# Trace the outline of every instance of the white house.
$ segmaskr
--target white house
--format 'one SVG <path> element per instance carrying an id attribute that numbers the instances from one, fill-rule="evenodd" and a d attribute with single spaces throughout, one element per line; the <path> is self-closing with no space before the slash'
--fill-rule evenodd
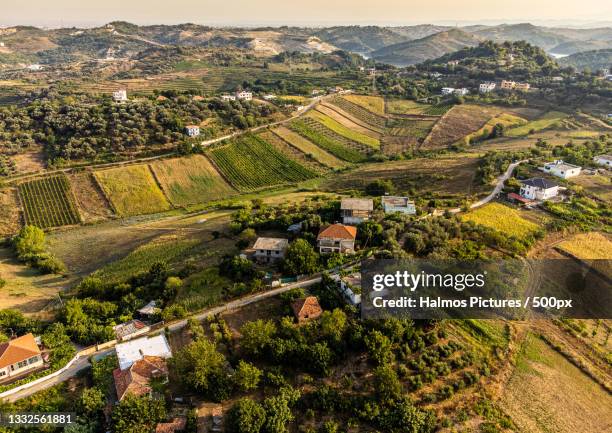
<path id="1" fill-rule="evenodd" d="M 598 155 L 600 156 L 595 156 L 593 159 L 596 164 L 609 168 L 612 167 L 612 156 L 610 155 Z"/>
<path id="2" fill-rule="evenodd" d="M 469 94 L 469 90 L 466 88 L 461 88 L 459 89 L 455 89 L 453 93 L 457 95 L 464 96 L 468 94 Z"/>
<path id="3" fill-rule="evenodd" d="M 0 47 L 5 47 L 5 43 L 4 42 L 0 42 Z"/>
<path id="4" fill-rule="evenodd" d="M 442 74 L 438 72 L 434 72 L 430 74 L 430 77 L 438 79 L 436 78 L 438 78 L 442 76 Z"/>
<path id="5" fill-rule="evenodd" d="M 272 94 L 268 94 L 263 96 L 263 99 L 267 101 L 273 100 L 277 98 L 276 95 Z"/>
<path id="6" fill-rule="evenodd" d="M 455 91 L 455 89 L 451 87 L 443 87 L 441 91 L 442 95 L 446 95 L 451 94 Z"/>
<path id="7" fill-rule="evenodd" d="M 281 238 L 277 238 L 259 237 L 256 241 L 252 248 L 255 250 L 255 259 L 260 262 L 270 263 L 284 258 L 289 243 L 287 239 Z"/>
<path id="8" fill-rule="evenodd" d="M 42 355 L 35 338 L 31 332 L 22 336 L 0 344 L 0 382 L 10 377 L 22 375 L 43 365 Z"/>
<path id="9" fill-rule="evenodd" d="M 151 328 L 139 320 L 134 319 L 128 322 L 122 323 L 113 327 L 117 341 L 126 341 L 138 336 L 148 333 Z"/>
<path id="10" fill-rule="evenodd" d="M 27 69 L 31 71 L 38 71 L 43 70 L 43 66 L 39 64 L 32 64 L 28 66 Z"/>
<path id="11" fill-rule="evenodd" d="M 187 125 L 185 128 L 187 135 L 191 137 L 195 137 L 200 135 L 200 130 L 199 126 L 195 125 Z"/>
<path id="12" fill-rule="evenodd" d="M 482 93 L 488 93 L 492 91 L 496 88 L 496 83 L 492 82 L 484 82 L 479 85 L 479 92 Z"/>
<path id="13" fill-rule="evenodd" d="M 115 348 L 120 370 L 125 370 L 131 367 L 133 363 L 144 358 L 146 356 L 155 356 L 165 358 L 172 358 L 172 352 L 168 342 L 163 333 L 152 337 L 144 337 L 117 344 Z"/>
<path id="14" fill-rule="evenodd" d="M 113 98 L 115 102 L 124 102 L 128 100 L 127 94 L 127 90 L 123 89 L 112 92 L 114 93 L 113 94 Z"/>
<path id="15" fill-rule="evenodd" d="M 410 215 L 416 214 L 415 202 L 408 199 L 408 197 L 392 196 L 383 196 L 381 199 L 381 203 L 385 213 L 388 214 L 397 212 Z"/>
<path id="16" fill-rule="evenodd" d="M 362 291 L 361 276 L 361 272 L 356 272 L 341 278 L 339 282 L 341 292 L 348 302 L 355 306 L 361 304 L 361 295 Z"/>
<path id="17" fill-rule="evenodd" d="M 235 97 L 240 100 L 244 100 L 248 101 L 252 100 L 252 92 L 244 91 L 239 91 L 235 93 Z"/>
<path id="18" fill-rule="evenodd" d="M 354 252 L 355 243 L 357 232 L 357 227 L 340 224 L 333 224 L 320 231 L 317 237 L 317 244 L 319 248 L 319 252 L 323 254 L 328 253 L 350 253 Z"/>
<path id="19" fill-rule="evenodd" d="M 555 183 L 543 178 L 532 178 L 521 182 L 520 195 L 525 198 L 531 200 L 546 200 L 558 195 L 559 186 Z"/>
<path id="20" fill-rule="evenodd" d="M 557 160 L 550 163 L 545 164 L 543 168 L 542 168 L 544 172 L 548 173 L 561 178 L 566 179 L 579 175 L 581 171 L 581 167 L 571 164 L 566 163 L 562 160 Z"/>
<path id="21" fill-rule="evenodd" d="M 373 201 L 370 199 L 348 198 L 343 198 L 340 206 L 343 222 L 345 224 L 359 224 L 370 219 L 373 211 Z"/>
<path id="22" fill-rule="evenodd" d="M 224 101 L 234 101 L 236 100 L 236 96 L 232 95 L 225 94 L 221 96 L 221 99 Z"/>

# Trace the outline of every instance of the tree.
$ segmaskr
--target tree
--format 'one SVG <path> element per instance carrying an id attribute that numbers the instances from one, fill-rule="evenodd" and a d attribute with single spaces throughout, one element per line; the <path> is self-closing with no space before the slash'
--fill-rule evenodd
<path id="1" fill-rule="evenodd" d="M 394 187 L 393 183 L 389 180 L 378 179 L 368 184 L 365 189 L 366 194 L 372 196 L 380 196 L 394 192 Z"/>
<path id="2" fill-rule="evenodd" d="M 79 402 L 79 406 L 82 411 L 89 415 L 94 414 L 100 411 L 104 408 L 105 404 L 105 395 L 103 391 L 97 388 L 86 388 L 81 395 Z"/>
<path id="3" fill-rule="evenodd" d="M 292 275 L 302 275 L 315 273 L 318 269 L 318 255 L 307 241 L 303 239 L 297 239 L 288 247 L 283 266 L 286 273 Z"/>
<path id="4" fill-rule="evenodd" d="M 243 360 L 240 360 L 237 367 L 233 378 L 236 386 L 242 391 L 246 392 L 257 388 L 262 374 L 262 371 L 255 366 Z"/>
<path id="5" fill-rule="evenodd" d="M 338 308 L 337 308 L 332 311 L 324 311 L 321 316 L 319 321 L 322 335 L 328 338 L 333 344 L 341 341 L 347 326 L 347 316 L 345 312 Z"/>
<path id="6" fill-rule="evenodd" d="M 393 353 L 391 349 L 391 342 L 389 338 L 377 330 L 372 330 L 365 338 L 365 342 L 369 355 L 376 365 L 383 365 L 392 361 L 393 357 Z"/>
<path id="7" fill-rule="evenodd" d="M 288 423 L 294 419 L 291 410 L 291 406 L 296 403 L 300 396 L 300 392 L 291 388 L 287 387 L 281 389 L 280 393 L 276 396 L 266 398 L 263 403 L 263 406 L 266 413 L 266 418 L 263 430 L 266 433 L 285 433 L 288 431 L 287 427 Z"/>
<path id="8" fill-rule="evenodd" d="M 24 258 L 30 255 L 40 254 L 40 253 L 44 252 L 45 244 L 45 235 L 42 229 L 32 225 L 25 225 L 14 239 L 14 245 L 17 253 L 20 258 Z"/>
<path id="9" fill-rule="evenodd" d="M 154 431 L 156 424 L 164 420 L 166 416 L 166 411 L 163 400 L 158 400 L 145 397 L 138 397 L 131 395 L 127 395 L 114 409 L 111 416 L 112 429 L 114 433 L 140 433 Z"/>
<path id="10" fill-rule="evenodd" d="M 402 386 L 396 373 L 390 365 L 381 365 L 374 370 L 374 387 L 379 398 L 386 400 L 393 400 L 399 397 L 402 392 Z"/>
<path id="11" fill-rule="evenodd" d="M 248 322 L 242 326 L 240 331 L 242 336 L 241 343 L 242 349 L 247 353 L 253 355 L 260 355 L 269 344 L 276 333 L 276 326 L 271 320 L 265 321 L 261 319 L 254 321 Z"/>
<path id="12" fill-rule="evenodd" d="M 358 237 L 361 242 L 364 246 L 378 246 L 382 244 L 383 238 L 382 240 L 383 229 L 382 225 L 374 221 L 365 221 L 359 225 L 358 232 Z"/>
<path id="13" fill-rule="evenodd" d="M 265 410 L 260 404 L 253 400 L 248 398 L 244 398 L 237 401 L 228 412 L 227 423 L 227 429 L 229 433 L 259 433 L 264 425 L 266 414 Z"/>

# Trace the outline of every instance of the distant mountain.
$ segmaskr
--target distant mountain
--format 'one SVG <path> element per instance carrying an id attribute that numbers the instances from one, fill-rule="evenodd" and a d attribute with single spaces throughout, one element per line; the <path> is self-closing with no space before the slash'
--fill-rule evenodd
<path id="1" fill-rule="evenodd" d="M 593 40 L 585 41 L 572 41 L 563 43 L 556 46 L 549 50 L 552 53 L 559 55 L 569 55 L 577 53 L 612 48 L 612 39 L 608 41 Z"/>
<path id="2" fill-rule="evenodd" d="M 461 49 L 465 47 L 476 46 L 483 40 L 478 37 L 459 29 L 453 29 L 441 32 L 419 39 L 392 45 L 372 52 L 371 57 L 378 61 L 393 64 L 399 66 L 403 66 L 420 63 L 427 60 L 436 58 L 441 56 Z"/>
<path id="3" fill-rule="evenodd" d="M 471 31 L 475 35 L 488 40 L 492 40 L 497 42 L 510 41 L 518 41 L 523 40 L 533 45 L 536 45 L 548 51 L 552 48 L 557 46 L 563 43 L 572 41 L 572 38 L 553 32 L 546 28 L 537 26 L 527 23 L 517 24 L 508 25 L 506 24 L 490 27 L 465 28 L 466 31 Z"/>
<path id="4" fill-rule="evenodd" d="M 604 49 L 599 50 L 576 53 L 564 58 L 558 59 L 558 63 L 563 66 L 571 66 L 579 70 L 583 70 L 587 68 L 594 72 L 601 69 L 612 67 L 612 49 Z"/>
<path id="5" fill-rule="evenodd" d="M 366 54 L 383 47 L 410 40 L 410 38 L 402 35 L 387 28 L 374 26 L 351 26 L 347 27 L 336 27 L 326 28 L 316 32 L 315 35 L 322 40 L 345 50 Z"/>

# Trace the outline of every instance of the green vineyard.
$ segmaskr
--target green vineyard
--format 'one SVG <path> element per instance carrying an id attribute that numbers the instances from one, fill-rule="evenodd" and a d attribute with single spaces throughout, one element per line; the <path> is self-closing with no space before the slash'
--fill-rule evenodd
<path id="1" fill-rule="evenodd" d="M 375 126 L 379 128 L 384 128 L 386 125 L 386 118 L 382 116 L 376 114 L 364 108 L 345 99 L 341 97 L 336 97 L 331 102 L 336 106 L 350 114 L 356 118 L 368 124 Z"/>
<path id="2" fill-rule="evenodd" d="M 436 122 L 432 120 L 420 120 L 399 118 L 397 119 L 393 118 L 388 120 L 387 126 L 389 135 L 394 136 L 414 137 L 418 139 L 424 139 L 429 133 Z"/>
<path id="3" fill-rule="evenodd" d="M 25 223 L 43 228 L 56 227 L 67 225 L 80 223 L 80 217 L 74 201 L 68 180 L 63 174 L 42 179 L 33 180 L 20 184 L 18 188 L 23 208 Z"/>
<path id="4" fill-rule="evenodd" d="M 230 183 L 240 191 L 250 191 L 264 187 L 286 183 L 297 182 L 317 177 L 316 173 L 302 166 L 275 150 L 275 148 L 260 137 L 251 135 L 236 140 L 228 145 L 211 150 L 210 155 L 215 164 Z"/>
<path id="5" fill-rule="evenodd" d="M 305 118 L 306 119 L 293 121 L 289 126 L 292 130 L 333 155 L 343 160 L 354 163 L 363 162 L 367 157 L 356 149 L 340 144 L 344 141 L 351 143 L 356 147 L 362 146 L 368 148 L 368 146 L 351 141 L 335 133 L 313 119 Z"/>

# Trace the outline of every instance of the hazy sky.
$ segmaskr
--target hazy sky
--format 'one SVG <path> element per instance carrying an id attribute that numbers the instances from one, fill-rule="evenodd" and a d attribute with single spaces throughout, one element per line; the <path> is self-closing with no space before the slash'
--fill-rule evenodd
<path id="1" fill-rule="evenodd" d="M 87 26 L 98 25 L 115 20 L 123 20 L 141 24 L 163 23 L 170 24 L 188 22 L 217 25 L 300 24 L 324 25 L 331 24 L 375 24 L 458 23 L 482 21 L 507 22 L 527 21 L 536 22 L 573 22 L 577 23 L 612 21 L 612 2 L 608 0 L 514 0 L 508 1 L 488 0 L 336 0 L 76 0 L 1 0 L 0 25 L 26 24 L 52 27 L 77 25 Z"/>

